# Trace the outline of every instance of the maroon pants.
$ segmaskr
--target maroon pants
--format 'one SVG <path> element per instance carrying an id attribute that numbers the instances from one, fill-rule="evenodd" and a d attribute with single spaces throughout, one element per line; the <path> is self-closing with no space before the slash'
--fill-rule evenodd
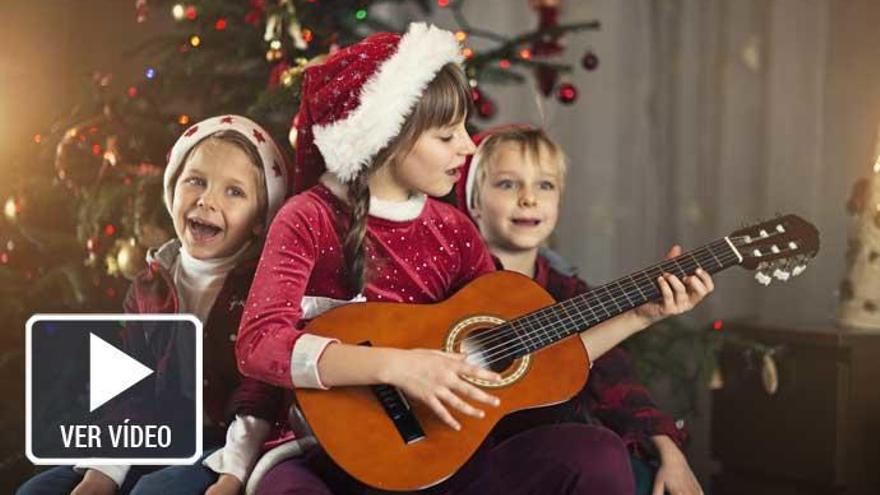
<path id="1" fill-rule="evenodd" d="M 635 490 L 628 452 L 618 436 L 605 428 L 585 424 L 565 423 L 534 428 L 514 435 L 496 444 L 490 439 L 456 475 L 430 492 L 463 495 L 506 494 L 571 494 L 632 495 Z M 269 471 L 261 482 L 257 490 L 258 495 L 296 494 L 301 495 L 363 495 L 377 492 L 364 486 L 343 472 L 318 448 L 304 456 L 286 460 Z"/>

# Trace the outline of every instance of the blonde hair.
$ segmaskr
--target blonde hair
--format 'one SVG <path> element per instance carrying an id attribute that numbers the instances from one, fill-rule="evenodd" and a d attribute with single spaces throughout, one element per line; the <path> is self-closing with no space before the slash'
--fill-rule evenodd
<path id="1" fill-rule="evenodd" d="M 518 145 L 521 155 L 531 158 L 533 163 L 540 163 L 542 156 L 542 149 L 546 154 L 546 159 L 556 166 L 559 178 L 559 184 L 560 192 L 564 191 L 565 179 L 567 171 L 567 160 L 561 148 L 543 129 L 523 126 L 512 126 L 492 132 L 484 138 L 480 144 L 473 158 L 472 165 L 476 167 L 471 198 L 466 208 L 473 209 L 478 205 L 480 190 L 487 178 L 491 167 L 495 164 L 500 151 L 504 145 L 511 144 Z"/>
<path id="2" fill-rule="evenodd" d="M 353 294 L 360 293 L 365 285 L 367 278 L 365 258 L 365 237 L 370 195 L 368 181 L 370 174 L 385 164 L 392 164 L 406 156 L 413 148 L 423 133 L 432 128 L 446 126 L 464 120 L 470 112 L 472 104 L 470 87 L 463 71 L 457 64 L 445 64 L 428 85 L 398 134 L 387 146 L 377 153 L 370 166 L 361 171 L 349 184 L 348 197 L 352 209 L 350 222 L 343 238 L 343 250 L 349 277 L 349 285 Z"/>

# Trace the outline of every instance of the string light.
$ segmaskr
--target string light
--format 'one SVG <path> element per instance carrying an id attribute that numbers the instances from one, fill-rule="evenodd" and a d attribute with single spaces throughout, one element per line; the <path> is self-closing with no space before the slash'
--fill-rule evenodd
<path id="1" fill-rule="evenodd" d="M 367 11 L 364 9 L 358 9 L 355 14 L 355 18 L 360 21 L 365 19 L 367 16 Z"/>
<path id="2" fill-rule="evenodd" d="M 520 58 L 525 59 L 523 60 L 528 60 L 532 58 L 532 53 L 530 49 L 524 48 L 519 53 Z"/>
<path id="3" fill-rule="evenodd" d="M 499 67 L 503 68 L 501 69 L 506 69 L 510 68 L 511 64 L 510 60 L 506 59 L 501 59 L 498 63 Z"/>
<path id="4" fill-rule="evenodd" d="M 187 125 L 190 121 L 190 117 L 186 114 L 180 114 L 178 118 L 178 123 L 181 125 Z"/>
<path id="5" fill-rule="evenodd" d="M 443 8 L 448 6 L 449 2 L 449 0 L 437 0 L 437 3 L 439 7 Z"/>
<path id="6" fill-rule="evenodd" d="M 191 21 L 197 20 L 196 19 L 198 14 L 196 8 L 193 6 L 187 6 L 185 10 L 185 17 Z"/>
<path id="7" fill-rule="evenodd" d="M 276 39 L 270 42 L 270 48 L 273 50 L 280 50 L 282 46 L 282 44 L 280 40 Z"/>
<path id="8" fill-rule="evenodd" d="M 465 31 L 460 30 L 455 33 L 455 37 L 457 41 L 462 42 L 463 42 L 467 39 L 468 35 Z"/>
<path id="9" fill-rule="evenodd" d="M 215 29 L 218 31 L 224 31 L 227 27 L 227 20 L 223 18 L 219 18 L 215 23 Z"/>
<path id="10" fill-rule="evenodd" d="M 156 70 L 151 67 L 147 67 L 145 71 L 145 76 L 146 78 L 151 80 L 155 78 L 156 76 Z"/>
<path id="11" fill-rule="evenodd" d="M 138 92 L 137 88 L 134 86 L 130 86 L 127 90 L 127 94 L 129 98 L 134 98 L 137 96 Z"/>
<path id="12" fill-rule="evenodd" d="M 41 134 L 35 134 L 33 137 L 33 141 L 38 144 L 39 144 L 42 142 L 42 138 Z"/>
<path id="13" fill-rule="evenodd" d="M 172 8 L 172 16 L 176 21 L 180 21 L 184 19 L 186 12 L 184 6 L 180 4 L 175 4 Z"/>
<path id="14" fill-rule="evenodd" d="M 102 154 L 102 150 L 100 145 L 98 144 L 93 144 L 91 151 L 94 156 L 99 156 Z"/>
<path id="15" fill-rule="evenodd" d="M 191 36 L 189 40 L 190 44 L 194 47 L 196 47 L 200 46 L 201 42 L 200 36 L 194 35 L 192 36 Z"/>
<path id="16" fill-rule="evenodd" d="M 308 28 L 304 28 L 301 33 L 302 35 L 303 40 L 307 43 L 311 42 L 312 41 L 314 37 L 314 33 L 309 29 Z"/>
<path id="17" fill-rule="evenodd" d="M 462 52 L 463 56 L 468 59 L 473 57 L 474 56 L 474 52 L 471 48 L 467 47 L 462 50 Z"/>
<path id="18" fill-rule="evenodd" d="M 107 224 L 105 225 L 104 230 L 104 234 L 109 237 L 114 235 L 116 232 L 116 227 L 112 224 Z"/>

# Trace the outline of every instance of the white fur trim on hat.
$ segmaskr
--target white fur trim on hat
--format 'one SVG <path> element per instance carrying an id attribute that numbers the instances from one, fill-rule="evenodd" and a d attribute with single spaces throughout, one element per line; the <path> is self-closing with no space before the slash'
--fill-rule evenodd
<path id="1" fill-rule="evenodd" d="M 313 126 L 314 141 L 324 159 L 327 169 L 344 182 L 350 182 L 400 131 L 405 119 L 419 99 L 427 86 L 444 65 L 451 63 L 460 63 L 462 59 L 460 46 L 452 33 L 424 23 L 413 23 L 406 34 L 402 37 L 394 54 L 387 59 L 361 89 L 359 106 L 345 118 L 324 126 Z"/>
<path id="2" fill-rule="evenodd" d="M 267 201 L 266 226 L 270 224 L 272 219 L 285 200 L 288 187 L 288 178 L 285 160 L 275 141 L 265 129 L 246 117 L 235 115 L 226 115 L 208 118 L 195 124 L 185 131 L 173 146 L 164 173 L 164 199 L 167 210 L 171 213 L 174 186 L 173 181 L 179 168 L 183 166 L 183 160 L 191 148 L 204 139 L 218 132 L 229 130 L 237 131 L 246 137 L 257 149 L 263 163 Z"/>

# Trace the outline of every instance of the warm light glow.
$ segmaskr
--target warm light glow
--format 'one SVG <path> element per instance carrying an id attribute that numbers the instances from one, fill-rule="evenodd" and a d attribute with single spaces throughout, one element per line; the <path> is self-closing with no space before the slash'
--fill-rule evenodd
<path id="1" fill-rule="evenodd" d="M 179 4 L 175 4 L 172 8 L 172 15 L 174 19 L 178 21 L 183 20 L 185 13 L 185 9 L 183 5 Z"/>
<path id="2" fill-rule="evenodd" d="M 276 39 L 271 41 L 270 45 L 271 49 L 276 50 L 280 50 L 282 46 L 282 44 L 280 40 Z"/>
<path id="3" fill-rule="evenodd" d="M 473 49 L 465 47 L 462 51 L 463 56 L 466 58 L 472 58 L 474 55 Z"/>
<path id="4" fill-rule="evenodd" d="M 200 46 L 201 42 L 200 37 L 196 35 L 194 35 L 189 39 L 190 43 L 193 47 L 197 47 Z"/>
<path id="5" fill-rule="evenodd" d="M 18 208 L 15 199 L 10 197 L 7 200 L 4 206 L 4 214 L 7 219 L 13 222 L 17 216 Z"/>
<path id="6" fill-rule="evenodd" d="M 190 122 L 190 118 L 189 116 L 185 114 L 181 114 L 178 118 L 178 123 L 181 125 L 186 125 Z"/>
<path id="7" fill-rule="evenodd" d="M 464 31 L 459 31 L 455 32 L 455 37 L 457 41 L 462 42 L 466 40 L 468 36 L 468 34 Z"/>

